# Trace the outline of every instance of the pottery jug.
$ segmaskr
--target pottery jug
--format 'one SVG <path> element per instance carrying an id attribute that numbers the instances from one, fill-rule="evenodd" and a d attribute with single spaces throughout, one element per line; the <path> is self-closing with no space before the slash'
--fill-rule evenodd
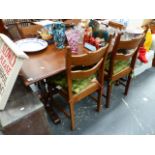
<path id="1" fill-rule="evenodd" d="M 56 22 L 53 26 L 53 32 L 54 40 L 56 44 L 57 48 L 61 48 L 59 49 L 64 48 L 64 43 L 66 38 L 65 33 L 65 27 L 64 23 L 60 22 Z"/>

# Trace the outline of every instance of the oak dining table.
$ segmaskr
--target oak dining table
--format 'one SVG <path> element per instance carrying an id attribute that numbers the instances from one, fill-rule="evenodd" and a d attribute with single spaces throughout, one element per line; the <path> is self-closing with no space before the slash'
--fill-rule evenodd
<path id="1" fill-rule="evenodd" d="M 40 83 L 42 84 L 44 80 L 62 72 L 66 70 L 65 59 L 65 53 L 67 52 L 67 48 L 66 47 L 62 49 L 58 49 L 55 44 L 51 44 L 41 51 L 25 53 L 27 54 L 29 58 L 25 60 L 20 71 L 20 74 L 19 74 L 23 81 L 26 86 L 30 86 L 32 84 L 39 84 L 40 89 L 41 88 Z M 89 50 L 83 47 L 83 44 L 79 44 L 78 51 L 77 55 L 78 54 L 82 54 L 90 52 Z M 74 23 L 75 25 L 79 23 L 79 20 L 74 21 L 70 20 L 66 20 L 68 21 L 65 21 L 67 25 L 72 24 Z M 51 112 L 53 109 L 50 103 L 50 107 L 47 106 L 47 99 L 44 103 L 45 107 L 49 107 L 47 109 L 51 114 Z M 58 116 L 52 112 L 52 117 L 54 114 L 54 118 L 53 121 L 55 121 L 55 117 L 58 122 L 60 121 L 60 120 Z M 30 34 L 30 32 L 31 28 L 33 31 L 33 25 L 28 27 L 30 28 L 28 29 L 23 29 L 26 31 L 28 30 Z M 43 98 L 47 98 L 46 93 L 43 92 L 42 94 L 44 94 L 41 96 L 46 96 Z M 111 47 L 109 50 L 110 51 Z"/>
<path id="2" fill-rule="evenodd" d="M 52 105 L 53 100 L 49 105 L 48 97 L 49 97 L 47 92 L 45 88 L 45 85 L 44 80 L 64 71 L 65 71 L 66 67 L 65 62 L 65 53 L 67 52 L 67 48 L 59 49 L 54 45 L 56 44 L 51 44 L 41 51 L 25 53 L 27 54 L 29 58 L 26 60 L 24 62 L 20 71 L 19 75 L 22 79 L 25 85 L 28 86 L 34 84 L 38 86 L 40 90 L 40 93 L 42 97 L 43 104 L 44 104 L 47 111 L 50 116 L 50 117 L 55 124 L 56 124 L 61 121 L 60 120 L 59 116 L 56 114 L 53 108 L 53 103 Z M 83 48 L 83 44 L 79 44 L 79 49 L 78 54 L 87 53 L 88 51 L 87 49 Z M 33 26 L 29 26 L 29 28 L 23 29 L 25 35 L 27 30 L 30 35 L 30 33 L 32 28 L 32 32 L 34 32 L 34 26 L 32 25 Z M 70 20 L 67 20 L 66 23 L 67 25 L 78 24 L 79 22 L 79 20 L 74 21 Z M 59 105 L 59 109 L 67 115 L 67 113 L 62 109 L 61 109 Z"/>
<path id="3" fill-rule="evenodd" d="M 62 49 L 58 49 L 55 44 L 51 44 L 41 51 L 25 53 L 27 54 L 29 58 L 25 60 L 20 71 L 20 75 L 25 85 L 28 86 L 32 84 L 38 84 L 39 87 L 42 88 L 42 83 L 44 83 L 44 80 L 62 72 L 66 70 L 65 55 L 66 51 L 67 53 L 67 48 L 65 47 Z M 77 54 L 85 54 L 91 51 L 87 50 L 89 49 L 84 48 L 83 44 L 79 44 L 78 50 Z M 81 21 L 77 19 L 75 20 L 67 20 L 63 22 L 67 25 L 65 26 L 73 25 L 77 25 Z M 44 100 L 44 104 L 47 109 L 51 114 L 52 109 L 53 111 L 52 104 L 50 104 L 50 108 L 48 103 L 47 105 L 48 100 Z M 23 30 L 30 32 L 35 30 L 32 29 L 34 28 L 33 25 Z M 112 50 L 113 46 L 111 43 L 108 50 L 108 52 L 109 54 Z M 42 96 L 47 99 L 46 93 L 42 92 L 43 95 Z M 59 117 L 56 115 L 53 117 L 55 118 L 59 121 L 60 121 Z M 52 115 L 54 114 L 53 112 Z"/>

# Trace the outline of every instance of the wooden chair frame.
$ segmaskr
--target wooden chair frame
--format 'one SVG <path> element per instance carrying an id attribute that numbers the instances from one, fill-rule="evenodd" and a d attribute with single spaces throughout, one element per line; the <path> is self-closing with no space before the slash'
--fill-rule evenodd
<path id="1" fill-rule="evenodd" d="M 98 112 L 101 110 L 102 88 L 104 81 L 104 66 L 107 55 L 109 44 L 107 44 L 107 45 L 94 52 L 89 52 L 86 54 L 76 55 L 72 55 L 71 50 L 68 46 L 67 48 L 66 59 L 66 70 L 68 87 L 66 92 L 65 92 L 67 95 L 67 99 L 69 103 L 70 110 L 71 124 L 71 129 L 73 130 L 75 127 L 74 105 L 79 101 L 95 92 L 98 92 L 97 105 L 97 110 Z M 72 91 L 72 84 L 73 80 L 77 79 L 81 79 L 86 78 L 94 74 L 98 72 L 96 80 L 92 81 L 92 83 L 87 87 L 83 90 L 78 93 L 74 94 Z M 88 66 L 91 68 L 84 70 L 74 70 L 76 69 L 74 68 L 79 66 L 83 66 L 88 67 Z M 63 92 L 59 93 L 62 94 L 62 93 Z"/>
<path id="2" fill-rule="evenodd" d="M 29 37 L 33 37 L 36 36 L 37 32 L 38 31 L 43 27 L 39 25 L 34 25 L 33 22 L 29 21 L 23 21 L 21 22 L 16 22 L 17 31 L 19 32 L 21 38 Z M 30 27 L 31 25 L 31 29 Z"/>
<path id="3" fill-rule="evenodd" d="M 109 21 L 109 22 L 108 26 L 113 27 L 113 28 L 121 30 L 125 28 L 124 25 L 121 24 L 113 21 Z"/>
<path id="4" fill-rule="evenodd" d="M 33 22 L 37 20 L 31 19 L 3 19 L 5 20 L 0 20 L 3 22 L 5 30 L 5 34 L 6 32 L 11 38 L 12 39 L 15 41 L 20 39 L 23 38 L 28 37 L 32 37 L 36 36 L 37 32 L 41 27 L 42 26 L 36 25 L 35 26 Z M 32 29 L 29 29 L 29 26 L 34 26 L 30 28 Z"/>
<path id="5" fill-rule="evenodd" d="M 117 33 L 119 34 L 115 34 L 116 40 L 115 39 L 115 44 L 112 52 L 111 55 L 109 66 L 108 74 L 106 73 L 105 79 L 106 79 L 108 83 L 107 87 L 106 102 L 106 107 L 108 108 L 110 105 L 110 98 L 112 90 L 112 83 L 115 81 L 120 80 L 118 79 L 125 77 L 123 76 L 128 76 L 128 79 L 125 86 L 125 93 L 123 94 L 127 95 L 128 93 L 129 88 L 135 64 L 136 61 L 139 48 L 142 44 L 144 41 L 144 34 L 138 37 L 131 40 L 125 41 L 120 41 L 121 35 L 121 33 Z M 129 67 L 127 67 L 121 71 L 115 74 L 112 73 L 114 73 L 114 69 L 115 61 L 120 60 L 128 60 L 131 59 L 131 62 Z M 117 53 L 118 49 L 128 49 L 126 50 L 134 49 L 134 52 L 133 52 L 129 54 L 123 55 L 125 54 L 119 54 L 118 51 Z"/>
<path id="6" fill-rule="evenodd" d="M 4 23 L 2 19 L 0 19 L 0 32 L 3 33 L 12 39 L 13 37 L 9 31 L 8 28 Z"/>
<path id="7" fill-rule="evenodd" d="M 106 46 L 98 50 L 98 51 L 87 54 L 86 54 L 79 56 L 75 56 L 71 55 L 71 53 L 69 49 L 66 55 L 66 61 L 67 75 L 68 87 L 69 101 L 71 117 L 72 128 L 73 130 L 75 126 L 74 117 L 74 104 L 87 96 L 88 96 L 94 92 L 98 91 L 98 97 L 97 110 L 100 111 L 101 109 L 101 103 L 102 91 L 102 87 L 104 80 L 104 65 L 107 54 L 108 49 L 108 45 L 106 45 Z M 79 78 L 85 78 L 90 76 L 93 74 L 97 73 L 98 70 L 98 76 L 97 81 L 91 84 L 92 85 L 88 87 L 84 90 L 78 94 L 75 94 L 75 96 L 72 92 L 72 80 Z M 93 67 L 91 69 L 87 70 L 72 71 L 72 66 L 78 66 L 81 65 L 88 66 L 93 65 Z"/>

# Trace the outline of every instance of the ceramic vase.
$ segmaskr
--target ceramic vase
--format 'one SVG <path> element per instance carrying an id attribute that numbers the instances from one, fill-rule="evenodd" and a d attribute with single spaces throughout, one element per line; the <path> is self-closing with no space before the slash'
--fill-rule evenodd
<path id="1" fill-rule="evenodd" d="M 60 49 L 64 48 L 64 43 L 66 38 L 65 33 L 65 25 L 61 22 L 56 22 L 53 27 L 53 32 L 54 40 L 58 49 L 59 47 Z"/>

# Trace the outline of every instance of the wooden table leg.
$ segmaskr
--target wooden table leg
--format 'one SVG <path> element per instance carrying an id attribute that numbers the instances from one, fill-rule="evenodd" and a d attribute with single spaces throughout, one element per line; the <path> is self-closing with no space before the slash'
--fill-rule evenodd
<path id="1" fill-rule="evenodd" d="M 60 91 L 60 90 L 57 89 L 55 85 L 47 83 L 48 87 L 48 90 L 51 102 L 55 108 L 59 110 L 61 112 L 68 118 L 70 118 L 70 113 L 67 112 L 64 107 L 61 106 L 57 101 L 53 99 L 53 95 L 61 92 Z"/>
<path id="2" fill-rule="evenodd" d="M 58 115 L 55 111 L 52 105 L 51 107 L 51 104 L 47 104 L 46 103 L 45 108 L 49 116 L 54 124 L 58 124 L 62 121 L 61 120 Z"/>
<path id="3" fill-rule="evenodd" d="M 43 81 L 41 81 L 37 83 L 37 85 L 40 91 L 41 97 L 41 101 L 42 101 L 47 112 L 53 123 L 56 124 L 60 123 L 61 121 L 58 115 L 55 111 L 53 107 L 52 101 L 53 102 L 51 99 L 53 97 L 50 97 L 50 95 L 47 91 L 45 86 L 45 82 Z"/>

